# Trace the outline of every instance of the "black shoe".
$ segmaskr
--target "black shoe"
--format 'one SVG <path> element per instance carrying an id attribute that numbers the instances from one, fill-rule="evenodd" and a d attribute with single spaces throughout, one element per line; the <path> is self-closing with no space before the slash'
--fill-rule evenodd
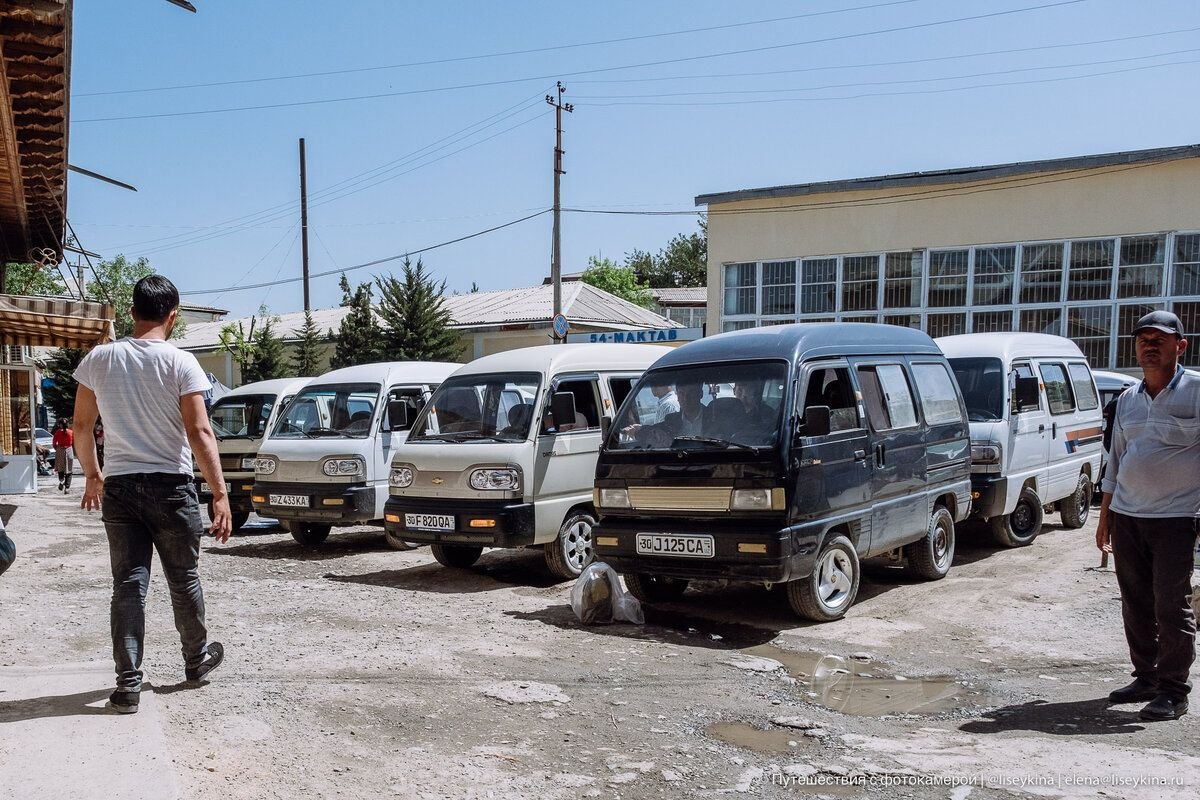
<path id="1" fill-rule="evenodd" d="M 188 681 L 193 682 L 199 681 L 210 672 L 216 668 L 222 663 L 224 654 L 223 646 L 217 642 L 212 642 L 207 647 L 207 654 L 204 660 L 197 667 L 185 669 L 185 676 Z"/>
<path id="2" fill-rule="evenodd" d="M 130 714 L 137 713 L 140 699 L 140 691 L 118 690 L 111 694 L 109 699 L 108 706 L 121 714 Z"/>
<path id="3" fill-rule="evenodd" d="M 1129 684 L 1112 692 L 1107 696 L 1110 702 L 1118 704 L 1152 701 L 1160 695 L 1153 683 L 1141 678 L 1137 678 Z"/>
<path id="4" fill-rule="evenodd" d="M 1188 701 L 1184 698 L 1177 698 L 1164 693 L 1158 695 L 1139 712 L 1140 719 L 1148 721 L 1164 721 L 1177 719 L 1188 712 Z"/>

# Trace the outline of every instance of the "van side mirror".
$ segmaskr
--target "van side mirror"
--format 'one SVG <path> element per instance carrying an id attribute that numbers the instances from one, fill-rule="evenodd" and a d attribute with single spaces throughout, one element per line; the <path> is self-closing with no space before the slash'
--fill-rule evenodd
<path id="1" fill-rule="evenodd" d="M 576 407 L 574 394 L 570 392 L 555 392 L 551 399 L 551 412 L 554 418 L 556 429 L 560 429 L 565 425 L 573 425 L 576 417 Z"/>
<path id="2" fill-rule="evenodd" d="M 389 400 L 387 408 L 387 414 L 388 426 L 390 430 L 402 430 L 407 428 L 409 424 L 408 409 L 407 403 L 402 399 L 394 398 Z"/>
<path id="3" fill-rule="evenodd" d="M 1040 383 L 1037 377 L 1017 377 L 1014 389 L 1014 397 L 1018 410 L 1030 407 L 1036 408 L 1039 404 Z"/>
<path id="4" fill-rule="evenodd" d="M 830 422 L 830 408 L 826 406 L 810 406 L 805 409 L 804 416 L 797 428 L 796 432 L 797 436 L 816 437 L 828 435 L 831 429 Z"/>

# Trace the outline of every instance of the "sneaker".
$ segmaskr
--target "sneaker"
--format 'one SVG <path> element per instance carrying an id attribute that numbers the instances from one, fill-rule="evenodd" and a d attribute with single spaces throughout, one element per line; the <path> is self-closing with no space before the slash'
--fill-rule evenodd
<path id="1" fill-rule="evenodd" d="M 1159 694 L 1154 684 L 1142 678 L 1136 678 L 1133 682 L 1110 693 L 1108 697 L 1110 702 L 1120 704 L 1138 702 L 1146 702 L 1156 699 Z"/>
<path id="2" fill-rule="evenodd" d="M 193 682 L 201 680 L 210 672 L 216 668 L 222 663 L 224 654 L 223 646 L 217 642 L 212 642 L 207 647 L 207 652 L 205 658 L 198 666 L 185 669 L 185 676 L 188 681 Z"/>
<path id="3" fill-rule="evenodd" d="M 1139 712 L 1140 719 L 1147 721 L 1165 721 L 1177 719 L 1188 712 L 1188 701 L 1184 698 L 1177 698 L 1165 693 L 1157 696 Z"/>
<path id="4" fill-rule="evenodd" d="M 113 709 L 120 714 L 130 714 L 137 713 L 140 699 L 140 691 L 118 690 L 111 693 L 108 703 L 108 707 Z"/>

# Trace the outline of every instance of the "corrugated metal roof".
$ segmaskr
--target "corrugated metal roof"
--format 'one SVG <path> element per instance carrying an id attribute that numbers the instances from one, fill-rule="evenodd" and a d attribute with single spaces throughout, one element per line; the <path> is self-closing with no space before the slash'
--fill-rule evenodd
<path id="1" fill-rule="evenodd" d="M 650 289 L 651 293 L 657 302 L 661 304 L 674 303 L 684 303 L 702 305 L 707 304 L 707 287 L 682 287 L 680 288 L 668 288 Z"/>

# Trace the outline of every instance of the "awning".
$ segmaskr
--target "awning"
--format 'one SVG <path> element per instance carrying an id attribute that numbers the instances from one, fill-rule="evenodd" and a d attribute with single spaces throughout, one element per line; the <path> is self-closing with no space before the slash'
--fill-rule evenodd
<path id="1" fill-rule="evenodd" d="M 114 307 L 103 303 L 56 297 L 35 297 L 11 295 L 0 295 L 0 345 L 85 348 L 114 340 Z"/>

